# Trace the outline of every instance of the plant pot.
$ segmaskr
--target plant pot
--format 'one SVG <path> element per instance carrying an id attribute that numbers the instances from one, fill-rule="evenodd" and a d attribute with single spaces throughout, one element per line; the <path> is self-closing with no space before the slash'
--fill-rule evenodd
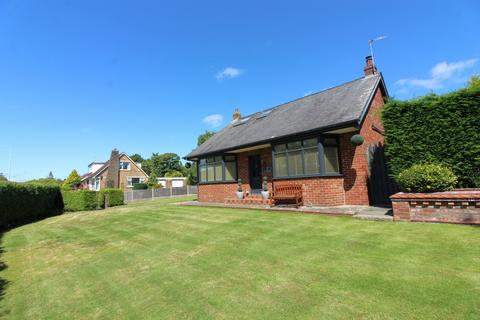
<path id="1" fill-rule="evenodd" d="M 263 199 L 266 200 L 269 198 L 269 191 L 263 191 L 262 189 L 261 194 Z"/>
<path id="2" fill-rule="evenodd" d="M 237 199 L 243 199 L 244 197 L 244 192 L 242 191 L 237 191 L 236 193 Z"/>

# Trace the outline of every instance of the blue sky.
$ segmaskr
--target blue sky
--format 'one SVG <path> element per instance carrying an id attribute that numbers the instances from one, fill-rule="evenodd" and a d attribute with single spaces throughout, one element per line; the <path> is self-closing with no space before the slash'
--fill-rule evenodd
<path id="1" fill-rule="evenodd" d="M 183 156 L 196 146 L 196 137 L 207 129 L 217 130 L 229 120 L 235 107 L 245 114 L 276 105 L 362 76 L 364 58 L 369 52 L 367 40 L 385 34 L 388 38 L 375 44 L 375 62 L 384 75 L 391 96 L 404 99 L 429 92 L 442 93 L 462 86 L 471 74 L 480 72 L 480 1 L 362 1 L 292 1 L 288 2 L 270 1 L 40 1 L 2 0 L 0 7 L 0 172 L 9 173 L 11 153 L 11 178 L 19 181 L 46 176 L 50 170 L 57 177 L 64 177 L 74 168 L 83 173 L 91 161 L 107 159 L 112 148 L 148 156 L 153 152 L 175 152 Z"/>

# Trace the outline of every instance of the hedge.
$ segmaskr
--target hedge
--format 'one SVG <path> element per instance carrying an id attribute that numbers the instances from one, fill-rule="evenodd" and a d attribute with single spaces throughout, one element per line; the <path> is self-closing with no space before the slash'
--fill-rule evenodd
<path id="1" fill-rule="evenodd" d="M 133 190 L 144 190 L 148 189 L 148 184 L 144 183 L 136 183 L 134 184 L 133 185 Z"/>
<path id="2" fill-rule="evenodd" d="M 120 189 L 106 188 L 108 189 L 101 190 L 100 192 L 103 196 L 105 200 L 105 206 L 108 207 L 116 206 L 125 204 L 124 203 L 124 194 L 122 190 Z"/>
<path id="3" fill-rule="evenodd" d="M 462 89 L 455 92 L 443 95 L 429 95 L 406 101 L 389 101 L 383 109 L 382 116 L 385 130 L 386 146 L 386 152 L 389 157 L 389 163 L 392 173 L 396 177 L 404 170 L 418 163 L 435 163 L 442 164 L 451 169 L 458 178 L 458 185 L 462 187 L 480 187 L 480 89 Z"/>
<path id="4" fill-rule="evenodd" d="M 25 222 L 35 221 L 36 220 L 61 214 L 63 210 L 63 202 L 59 186 L 21 183 L 3 182 L 0 185 L 0 229 Z"/>
<path id="5" fill-rule="evenodd" d="M 97 200 L 97 191 L 86 190 L 68 191 L 62 190 L 63 201 L 65 206 L 65 211 L 75 211 L 90 210 L 94 210 L 98 207 Z"/>

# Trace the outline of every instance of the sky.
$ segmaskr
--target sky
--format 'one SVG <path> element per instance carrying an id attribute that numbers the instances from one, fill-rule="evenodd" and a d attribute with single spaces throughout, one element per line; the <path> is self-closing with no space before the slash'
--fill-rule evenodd
<path id="1" fill-rule="evenodd" d="M 108 160 L 112 148 L 148 157 L 154 152 L 174 152 L 183 157 L 196 146 L 197 136 L 206 130 L 218 130 L 230 121 L 235 107 L 244 115 L 280 104 L 363 76 L 365 58 L 369 53 L 368 40 L 382 35 L 388 38 L 374 43 L 375 63 L 384 76 L 390 96 L 403 100 L 431 92 L 442 93 L 462 87 L 471 75 L 480 72 L 480 1 L 248 1 L 130 1 L 114 0 L 43 1 L 0 0 L 0 171 L 17 181 L 46 177 L 51 170 L 57 178 L 65 178 L 73 168 L 84 174 L 90 162 Z"/>

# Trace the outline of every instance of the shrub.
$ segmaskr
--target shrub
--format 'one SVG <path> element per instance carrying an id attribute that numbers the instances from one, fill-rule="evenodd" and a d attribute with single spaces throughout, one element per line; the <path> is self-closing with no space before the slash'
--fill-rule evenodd
<path id="1" fill-rule="evenodd" d="M 447 191 L 453 189 L 457 183 L 457 178 L 453 172 L 448 168 L 444 166 L 436 164 L 416 164 L 400 173 L 396 179 L 404 191 L 411 192 L 428 192 Z"/>
<path id="2" fill-rule="evenodd" d="M 136 183 L 134 184 L 133 185 L 133 190 L 143 190 L 148 189 L 148 184 L 144 183 Z"/>
<path id="3" fill-rule="evenodd" d="M 63 187 L 64 187 L 67 189 L 72 189 L 78 186 L 81 182 L 81 178 L 77 171 L 76 170 L 72 170 L 72 171 L 63 183 Z"/>
<path id="4" fill-rule="evenodd" d="M 63 203 L 59 186 L 21 183 L 3 182 L 0 185 L 0 228 L 4 228 L 8 226 L 15 225 L 24 222 L 32 221 L 60 214 L 63 210 Z"/>
<path id="5" fill-rule="evenodd" d="M 478 176 L 480 165 L 480 90 L 473 87 L 444 95 L 430 95 L 406 101 L 388 101 L 382 112 L 382 117 L 385 129 L 386 151 L 389 157 L 389 165 L 394 176 L 398 176 L 401 172 L 415 164 L 424 162 L 433 163 L 443 163 L 449 167 L 458 178 L 460 187 L 471 187 L 475 185 L 474 177 Z"/>
<path id="6" fill-rule="evenodd" d="M 65 206 L 65 211 L 72 211 L 93 210 L 98 207 L 97 196 L 97 192 L 89 190 L 68 191 L 62 190 L 63 201 Z"/>
<path id="7" fill-rule="evenodd" d="M 108 207 L 116 206 L 125 204 L 124 203 L 124 194 L 122 190 L 120 189 L 115 189 L 110 188 L 99 191 L 103 194 L 105 201 L 105 206 Z"/>

